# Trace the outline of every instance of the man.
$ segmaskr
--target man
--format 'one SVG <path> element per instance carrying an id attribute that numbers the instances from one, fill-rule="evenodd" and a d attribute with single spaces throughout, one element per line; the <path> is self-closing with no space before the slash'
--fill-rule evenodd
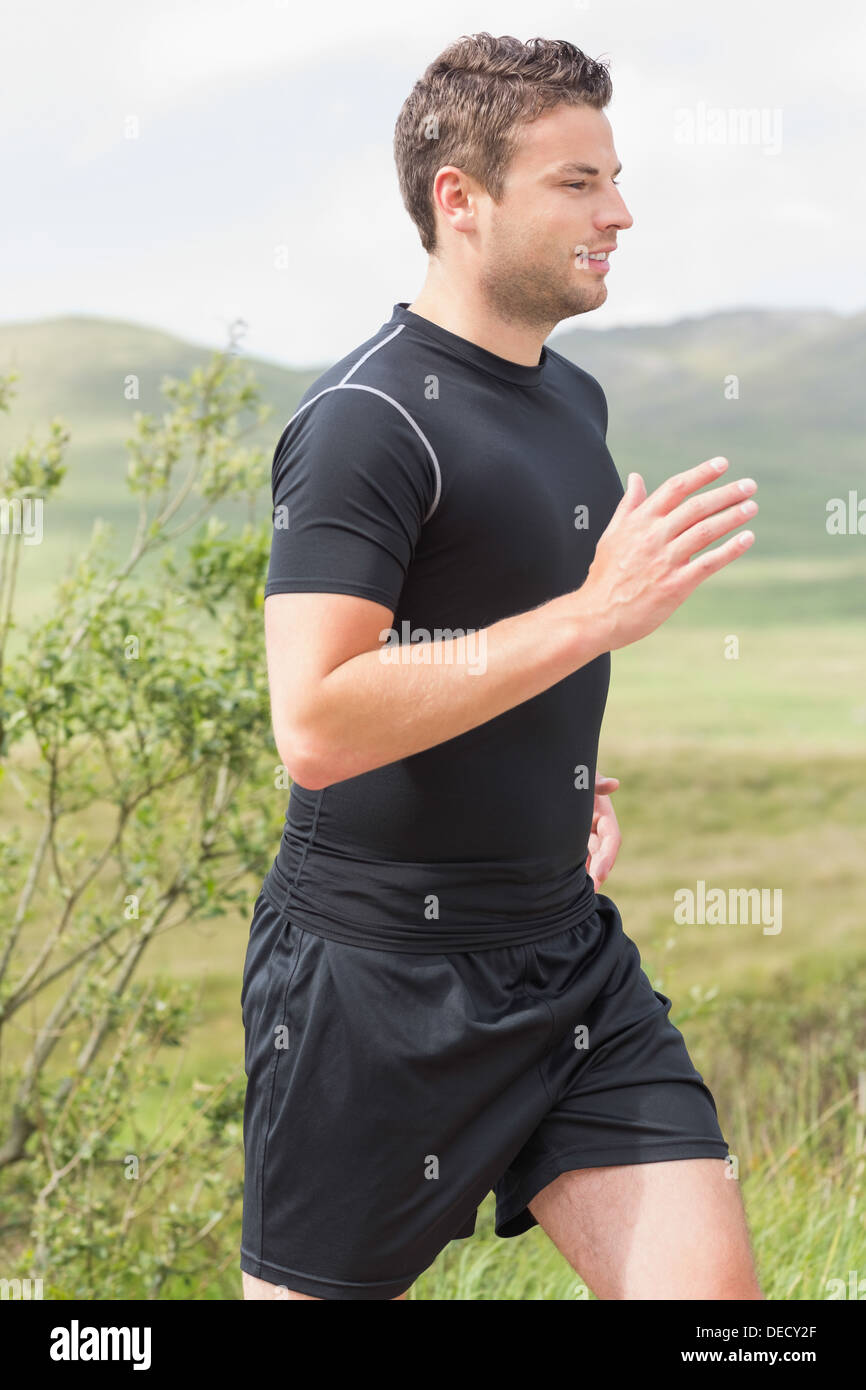
<path id="1" fill-rule="evenodd" d="M 416 83 L 397 120 L 395 151 L 401 191 L 430 260 L 422 292 L 309 388 L 278 442 L 273 469 L 274 533 L 264 612 L 275 743 L 294 781 L 284 836 L 253 913 L 241 1001 L 246 1032 L 245 1185 L 241 1264 L 246 1298 L 400 1299 L 450 1240 L 472 1234 L 478 1203 L 495 1190 L 497 1235 L 511 1237 L 538 1223 L 600 1299 L 760 1299 L 741 1202 L 712 1100 L 610 899 L 598 891 L 619 845 L 609 779 L 596 780 L 597 743 L 609 679 L 610 653 L 654 631 L 700 583 L 744 551 L 754 537 L 745 531 L 708 550 L 756 510 L 750 479 L 701 490 L 728 466 L 717 458 L 677 474 L 650 495 L 636 473 L 624 492 L 605 443 L 608 407 L 598 382 L 544 344 L 557 322 L 603 304 L 610 256 L 632 221 L 615 182 L 619 170 L 607 116 L 610 74 L 567 42 L 475 35 L 452 44 Z"/>

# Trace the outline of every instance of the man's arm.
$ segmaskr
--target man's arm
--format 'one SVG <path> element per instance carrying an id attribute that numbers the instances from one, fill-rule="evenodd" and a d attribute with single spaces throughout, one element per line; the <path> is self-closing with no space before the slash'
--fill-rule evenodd
<path id="1" fill-rule="evenodd" d="M 294 780 L 312 791 L 404 758 L 459 735 L 540 694 L 604 652 L 630 644 L 657 628 L 702 581 L 742 553 L 755 539 L 751 532 L 742 533 L 711 552 L 696 554 L 745 520 L 742 504 L 755 485 L 747 479 L 692 496 L 727 467 L 727 461 L 712 460 L 668 480 L 648 497 L 641 475 L 630 474 L 626 492 L 599 542 L 587 579 L 579 590 L 485 628 L 486 663 L 483 674 L 473 674 L 467 637 L 432 642 L 425 663 L 383 662 L 379 633 L 393 625 L 393 614 L 386 606 L 353 595 L 306 593 L 270 594 L 265 603 L 266 642 L 274 735 L 280 756 Z"/>
<path id="2" fill-rule="evenodd" d="M 486 670 L 474 675 L 467 659 L 467 637 L 431 642 L 425 664 L 382 663 L 379 633 L 393 624 L 387 607 L 355 596 L 324 594 L 274 594 L 265 603 L 266 638 L 274 733 L 280 755 L 293 778 L 311 791 L 415 754 L 482 724 L 543 691 L 605 650 L 601 630 L 594 636 L 576 617 L 573 594 L 557 599 L 529 613 L 502 620 L 484 630 Z"/>

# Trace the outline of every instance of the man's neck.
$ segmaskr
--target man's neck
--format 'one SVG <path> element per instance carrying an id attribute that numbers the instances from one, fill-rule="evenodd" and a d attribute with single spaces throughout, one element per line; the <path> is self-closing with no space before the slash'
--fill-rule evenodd
<path id="1" fill-rule="evenodd" d="M 537 366 L 546 334 L 530 327 L 501 320 L 492 310 L 458 288 L 441 283 L 431 284 L 429 276 L 415 300 L 408 305 L 409 310 L 466 340 L 501 357 L 520 365 Z"/>

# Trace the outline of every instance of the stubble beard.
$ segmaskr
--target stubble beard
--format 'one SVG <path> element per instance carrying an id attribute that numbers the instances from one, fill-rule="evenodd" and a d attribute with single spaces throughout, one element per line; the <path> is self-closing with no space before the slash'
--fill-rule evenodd
<path id="1" fill-rule="evenodd" d="M 484 300 L 497 317 L 512 325 L 542 332 L 546 336 L 562 320 L 591 311 L 604 302 L 606 291 L 603 279 L 585 284 L 578 283 L 584 273 L 576 265 L 576 255 L 554 264 L 551 257 L 541 258 L 535 250 L 535 260 L 530 260 L 525 252 L 518 254 L 504 247 L 481 276 L 480 289 Z"/>

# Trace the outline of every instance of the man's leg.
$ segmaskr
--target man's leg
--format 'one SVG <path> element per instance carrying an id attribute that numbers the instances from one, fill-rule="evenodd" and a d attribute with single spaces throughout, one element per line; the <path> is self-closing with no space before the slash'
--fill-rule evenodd
<path id="1" fill-rule="evenodd" d="M 282 1285 L 275 1285 L 242 1271 L 244 1300 L 272 1300 L 276 1299 L 295 1300 L 324 1301 L 315 1297 L 291 1290 Z M 398 1301 L 406 1299 L 407 1295 L 403 1293 L 392 1301 Z"/>
<path id="2" fill-rule="evenodd" d="M 725 1176 L 730 1169 L 723 1159 L 705 1158 L 569 1170 L 542 1189 L 528 1205 L 532 1215 L 599 1300 L 755 1300 L 763 1298 L 756 1276 L 738 1181 Z"/>

